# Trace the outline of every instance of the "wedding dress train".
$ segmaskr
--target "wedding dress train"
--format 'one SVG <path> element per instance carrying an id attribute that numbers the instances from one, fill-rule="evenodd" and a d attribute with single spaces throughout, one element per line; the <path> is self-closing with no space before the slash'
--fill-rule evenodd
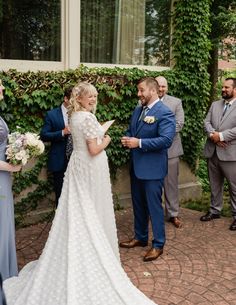
<path id="1" fill-rule="evenodd" d="M 156 305 L 133 285 L 122 268 L 120 263 L 114 213 L 113 209 L 109 170 L 105 151 L 95 156 L 90 156 L 85 139 L 102 138 L 105 133 L 94 115 L 88 112 L 75 112 L 71 118 L 71 127 L 74 149 L 65 175 L 62 193 L 45 248 L 39 259 L 26 265 L 20 272 L 18 277 L 14 277 L 4 282 L 4 287 L 8 305 Z"/>

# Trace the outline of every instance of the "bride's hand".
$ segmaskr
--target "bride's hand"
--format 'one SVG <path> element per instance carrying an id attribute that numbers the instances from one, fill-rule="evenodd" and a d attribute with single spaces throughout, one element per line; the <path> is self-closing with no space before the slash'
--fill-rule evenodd
<path id="1" fill-rule="evenodd" d="M 108 144 L 107 145 L 111 142 L 111 137 L 110 136 L 106 134 L 104 137 L 104 141 Z"/>

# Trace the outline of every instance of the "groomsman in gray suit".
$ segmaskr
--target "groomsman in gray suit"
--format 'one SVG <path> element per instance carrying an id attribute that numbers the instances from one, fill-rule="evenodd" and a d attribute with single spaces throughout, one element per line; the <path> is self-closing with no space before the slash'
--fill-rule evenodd
<path id="1" fill-rule="evenodd" d="M 157 76 L 156 80 L 159 86 L 159 97 L 162 102 L 174 113 L 176 121 L 176 133 L 173 141 L 171 146 L 168 150 L 168 173 L 164 181 L 164 192 L 166 212 L 167 219 L 177 228 L 179 228 L 183 225 L 179 217 L 178 218 L 179 212 L 178 184 L 179 166 L 179 158 L 183 153 L 183 149 L 180 134 L 181 129 L 183 128 L 184 122 L 184 113 L 181 100 L 175 97 L 171 96 L 167 94 L 168 88 L 168 84 L 166 78 L 162 76 Z"/>
<path id="2" fill-rule="evenodd" d="M 204 154 L 207 159 L 209 180 L 211 189 L 211 202 L 209 212 L 200 218 L 201 221 L 210 221 L 214 219 L 220 218 L 220 213 L 223 206 L 223 193 L 224 179 L 226 179 L 229 185 L 230 203 L 231 201 L 232 215 L 234 220 L 229 228 L 231 230 L 236 230 L 236 78 L 227 78 L 224 82 L 222 88 L 222 99 L 218 101 L 213 102 L 211 106 L 204 122 L 205 130 L 207 134 L 207 140 L 204 149 Z"/>

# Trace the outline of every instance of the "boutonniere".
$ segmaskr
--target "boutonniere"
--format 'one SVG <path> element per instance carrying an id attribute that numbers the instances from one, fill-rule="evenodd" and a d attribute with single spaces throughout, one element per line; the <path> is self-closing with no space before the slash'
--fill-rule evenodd
<path id="1" fill-rule="evenodd" d="M 144 122 L 148 124 L 152 124 L 157 121 L 157 118 L 153 116 L 146 116 L 143 120 Z"/>

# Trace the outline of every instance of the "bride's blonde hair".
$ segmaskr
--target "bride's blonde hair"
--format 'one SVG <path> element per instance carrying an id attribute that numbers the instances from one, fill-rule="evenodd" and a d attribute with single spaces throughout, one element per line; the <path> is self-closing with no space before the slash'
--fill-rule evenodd
<path id="1" fill-rule="evenodd" d="M 95 87 L 91 84 L 87 82 L 81 82 L 74 86 L 73 90 L 72 88 L 72 93 L 70 98 L 68 107 L 67 108 L 67 112 L 69 116 L 71 116 L 73 112 L 79 111 L 83 111 L 86 110 L 82 106 L 79 101 L 79 98 L 83 97 L 90 94 L 97 94 L 97 91 Z M 97 104 L 97 100 L 95 105 L 93 109 L 92 110 L 93 113 L 95 113 Z"/>

